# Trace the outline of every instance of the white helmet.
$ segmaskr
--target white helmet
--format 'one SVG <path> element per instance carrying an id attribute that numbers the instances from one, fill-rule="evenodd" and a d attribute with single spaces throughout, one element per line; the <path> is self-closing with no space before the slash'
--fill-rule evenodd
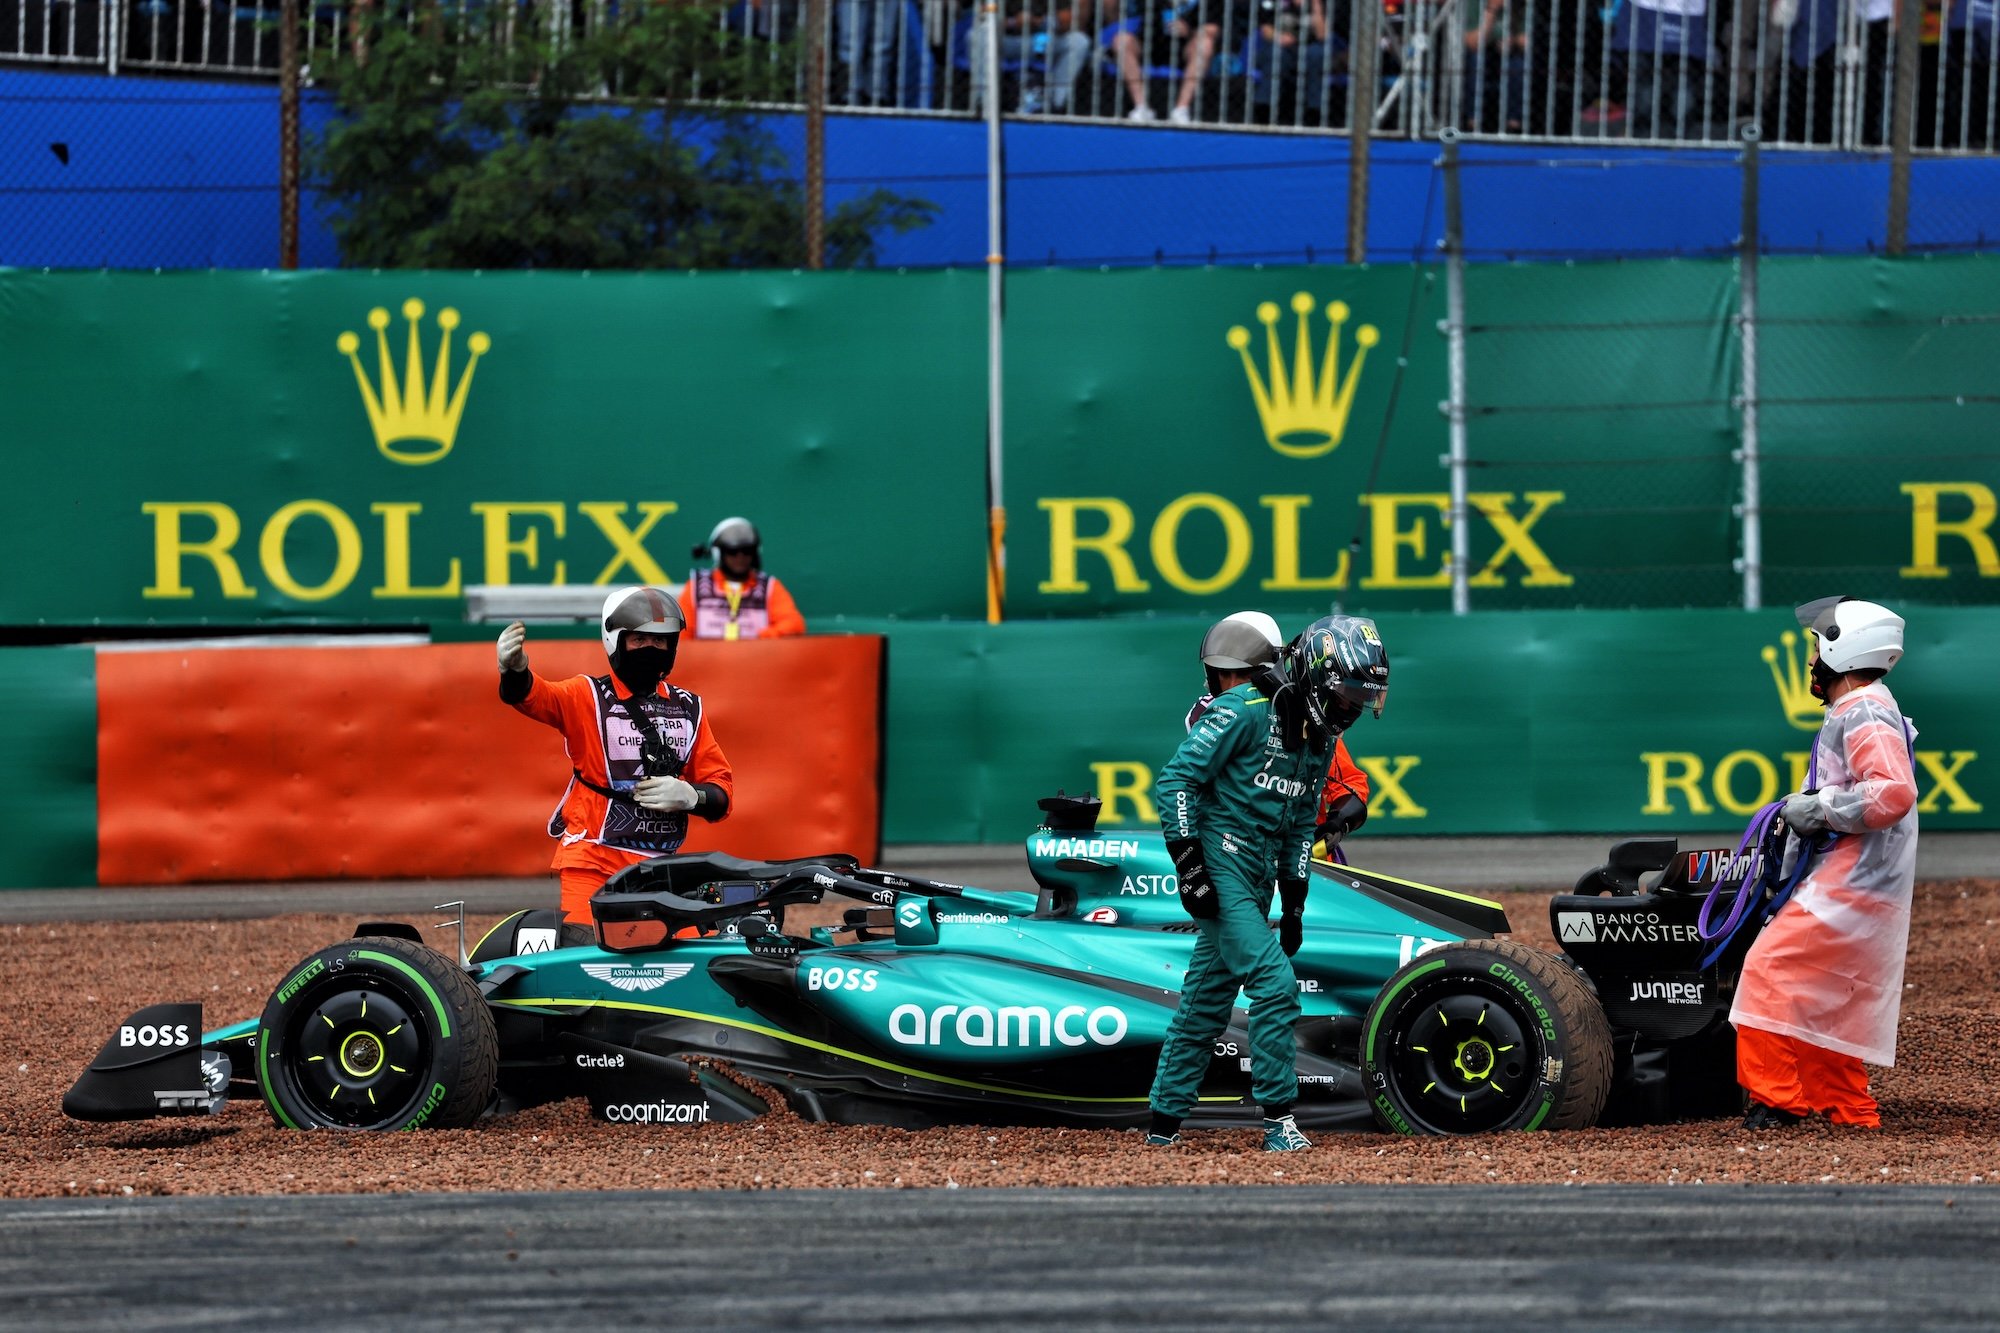
<path id="1" fill-rule="evenodd" d="M 1879 604 L 1837 596 L 1818 599 L 1795 608 L 1799 623 L 1816 636 L 1818 660 L 1834 675 L 1863 670 L 1889 671 L 1903 656 L 1905 620 Z"/>
<path id="2" fill-rule="evenodd" d="M 1256 611 L 1243 611 L 1231 615 L 1216 623 L 1204 636 L 1200 651 L 1201 662 L 1208 667 L 1229 670 L 1245 670 L 1275 663 L 1282 640 L 1278 625 L 1270 615 Z"/>

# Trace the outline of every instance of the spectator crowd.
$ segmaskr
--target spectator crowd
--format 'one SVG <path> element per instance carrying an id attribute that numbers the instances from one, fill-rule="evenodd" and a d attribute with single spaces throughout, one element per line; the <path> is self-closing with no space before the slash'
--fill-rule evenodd
<path id="1" fill-rule="evenodd" d="M 1468 132 L 1532 137 L 1727 140 L 1748 122 L 1759 125 L 1767 142 L 1872 147 L 1887 143 L 1892 102 L 1896 0 L 1384 0 L 1375 21 L 1378 129 L 1430 133 L 1450 124 Z M 1359 15 L 1354 0 L 1006 0 L 1000 5 L 999 96 L 1007 114 L 1153 122 L 1343 127 L 1354 103 L 1350 69 Z M 847 107 L 981 110 L 988 94 L 985 9 L 966 0 L 831 0 L 830 102 Z M 1916 135 L 1920 147 L 1986 147 L 1999 94 L 2000 0 L 1924 0 Z M 747 36 L 795 37 L 805 0 L 735 0 L 726 22 Z"/>

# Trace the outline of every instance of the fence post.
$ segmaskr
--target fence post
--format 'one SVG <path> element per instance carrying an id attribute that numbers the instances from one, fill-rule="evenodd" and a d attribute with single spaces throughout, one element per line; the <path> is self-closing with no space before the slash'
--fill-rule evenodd
<path id="1" fill-rule="evenodd" d="M 1004 378 L 1003 367 L 1005 231 L 1003 122 L 1001 112 L 1001 17 L 997 0 L 982 0 L 986 34 L 983 49 L 972 58 L 986 62 L 984 116 L 987 139 L 988 248 L 988 469 L 989 515 L 987 573 L 987 620 L 996 624 L 1004 619 L 1005 577 L 1005 537 L 1003 425 Z"/>
<path id="2" fill-rule="evenodd" d="M 122 49 L 123 11 L 125 0 L 106 0 L 106 74 L 114 78 L 118 75 Z"/>
<path id="3" fill-rule="evenodd" d="M 1737 318 L 1741 357 L 1740 442 L 1737 458 L 1741 468 L 1741 553 L 1737 563 L 1742 579 L 1742 597 L 1745 610 L 1762 608 L 1761 488 L 1758 410 L 1759 396 L 1759 362 L 1757 338 L 1759 224 L 1759 127 L 1752 121 L 1741 126 L 1741 233 L 1738 239 L 1739 261 L 1739 308 Z"/>
<path id="4" fill-rule="evenodd" d="M 1915 104 L 1919 74 L 1922 0 L 1899 0 L 1896 26 L 1887 235 L 1887 253 L 1901 256 L 1907 249 L 1911 166 L 1915 121 Z"/>
<path id="5" fill-rule="evenodd" d="M 1377 95 L 1378 11 L 1383 0 L 1364 0 L 1354 7 L 1354 43 L 1351 55 L 1352 112 L 1349 127 L 1348 239 L 1347 260 L 1351 265 L 1365 263 L 1367 254 L 1369 163 Z"/>
<path id="6" fill-rule="evenodd" d="M 283 0 L 280 7 L 279 68 L 280 133 L 279 230 L 280 267 L 285 270 L 298 269 L 300 181 L 300 9 L 298 0 Z"/>
<path id="7" fill-rule="evenodd" d="M 1446 257 L 1447 314 L 1443 329 L 1447 339 L 1448 401 L 1444 406 L 1448 421 L 1449 523 L 1451 535 L 1451 598 L 1453 614 L 1463 615 L 1469 611 L 1469 575 L 1468 468 L 1466 410 L 1464 279 L 1464 252 L 1458 131 L 1448 126 L 1440 132 L 1444 181 L 1444 245 Z"/>
<path id="8" fill-rule="evenodd" d="M 805 75 L 805 240 L 807 269 L 818 270 L 824 267 L 824 155 L 826 78 L 825 49 L 827 16 L 825 0 L 806 0 L 805 21 L 808 54 Z"/>

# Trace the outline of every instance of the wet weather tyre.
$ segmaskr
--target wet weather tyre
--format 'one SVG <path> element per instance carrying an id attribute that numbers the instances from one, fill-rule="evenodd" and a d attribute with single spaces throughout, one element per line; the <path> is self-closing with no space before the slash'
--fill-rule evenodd
<path id="1" fill-rule="evenodd" d="M 465 1127 L 480 1117 L 493 1097 L 498 1071 L 498 1043 L 491 1014 L 476 984 L 452 960 L 425 946 L 397 938 L 363 937 L 322 949 L 293 969 L 267 1002 L 257 1033 L 257 1080 L 274 1121 L 285 1127 L 372 1130 Z"/>
<path id="2" fill-rule="evenodd" d="M 1367 1013 L 1362 1040 L 1363 1078 L 1375 1117 L 1384 1128 L 1407 1134 L 1448 1134 L 1584 1128 L 1596 1123 L 1609 1091 L 1613 1065 L 1610 1032 L 1602 1008 L 1587 984 L 1557 956 L 1510 941 L 1476 939 L 1422 953 L 1390 978 Z"/>

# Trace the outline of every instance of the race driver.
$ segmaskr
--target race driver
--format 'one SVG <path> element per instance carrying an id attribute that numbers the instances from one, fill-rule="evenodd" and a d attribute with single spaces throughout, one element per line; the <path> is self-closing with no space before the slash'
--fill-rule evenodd
<path id="1" fill-rule="evenodd" d="M 1276 621 L 1265 612 L 1241 611 L 1224 618 L 1209 629 L 1201 642 L 1200 655 L 1208 687 L 1186 714 L 1186 728 L 1191 731 L 1217 695 L 1251 678 L 1258 668 L 1276 663 L 1282 638 Z M 1345 835 L 1358 829 L 1367 819 L 1370 788 L 1366 773 L 1353 760 L 1341 736 L 1335 738 L 1330 767 L 1322 792 L 1313 852 L 1316 857 L 1346 863 L 1338 847 Z"/>
<path id="2" fill-rule="evenodd" d="M 762 571 L 760 535 L 748 518 L 729 517 L 715 525 L 705 551 L 713 558 L 710 570 L 694 570 L 680 592 L 680 606 L 684 620 L 693 626 L 696 638 L 729 640 L 797 636 L 806 633 L 806 623 L 788 589 L 774 576 Z M 699 558 L 705 548 L 697 547 L 692 554 Z"/>
<path id="3" fill-rule="evenodd" d="M 1150 1098 L 1152 1118 L 1149 1146 L 1178 1143 L 1179 1124 L 1192 1109 L 1240 988 L 1248 997 L 1253 1093 L 1262 1107 L 1265 1150 L 1286 1151 L 1310 1147 L 1293 1118 L 1297 1092 L 1294 1027 L 1300 1014 L 1290 957 L 1301 944 L 1310 852 L 1332 742 L 1369 707 L 1379 716 L 1387 694 L 1388 659 L 1373 621 L 1336 615 L 1318 620 L 1280 654 L 1279 664 L 1257 667 L 1250 679 L 1217 695 L 1156 779 L 1155 794 L 1184 909 L 1196 920 L 1198 936 L 1161 1053 Z M 1274 879 L 1283 909 L 1274 938 L 1269 918 Z"/>
<path id="4" fill-rule="evenodd" d="M 1782 816 L 1798 838 L 1823 848 L 1798 888 L 1748 950 L 1730 1016 L 1737 1029 L 1738 1077 L 1749 1098 L 1747 1128 L 1791 1125 L 1818 1111 L 1834 1123 L 1876 1127 L 1881 1123 L 1864 1064 L 1893 1066 L 1914 880 L 1918 825 L 1912 756 L 1915 732 L 1881 679 L 1903 656 L 1904 620 L 1879 604 L 1827 597 L 1796 609 L 1815 642 L 1810 689 L 1827 707 L 1804 790 L 1786 797 Z"/>
<path id="5" fill-rule="evenodd" d="M 573 768 L 570 782 L 548 828 L 560 841 L 551 863 L 559 873 L 564 920 L 591 925 L 590 898 L 612 874 L 635 862 L 677 850 L 687 834 L 689 816 L 718 821 L 728 815 L 733 789 L 732 769 L 710 727 L 699 695 L 668 683 L 684 621 L 675 599 L 656 587 L 624 587 L 607 595 L 599 626 L 611 673 L 552 681 L 531 672 L 525 648 L 526 627 L 518 621 L 506 627 L 497 642 L 501 700 L 562 733 Z"/>

